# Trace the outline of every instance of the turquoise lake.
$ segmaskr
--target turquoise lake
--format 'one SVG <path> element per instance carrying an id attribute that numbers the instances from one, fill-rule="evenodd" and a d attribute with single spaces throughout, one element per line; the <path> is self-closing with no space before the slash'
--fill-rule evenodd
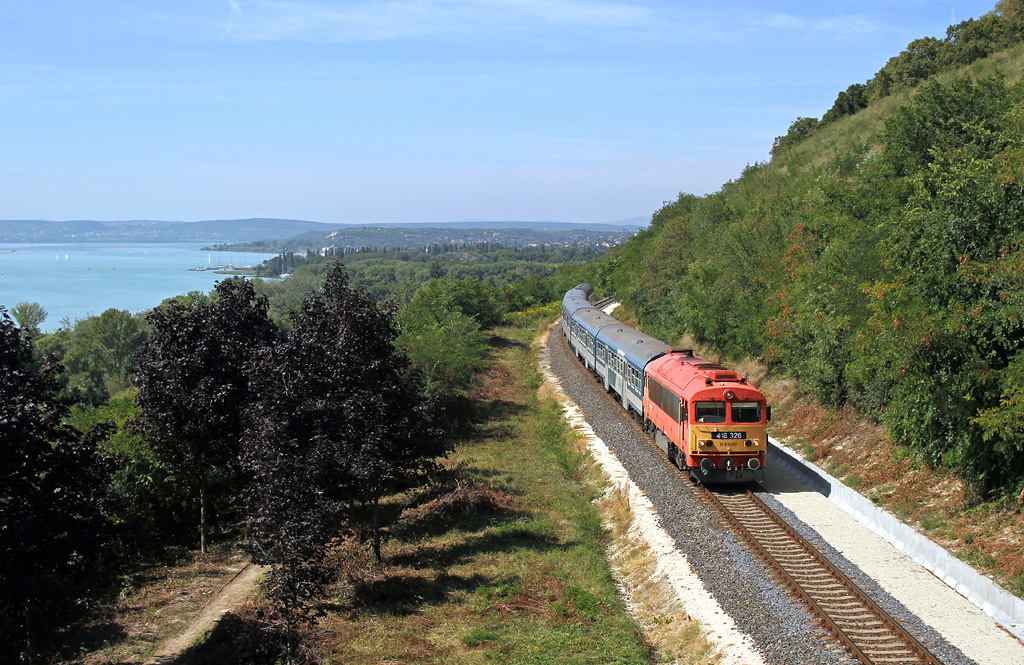
<path id="1" fill-rule="evenodd" d="M 41 328 L 47 333 L 57 329 L 65 317 L 71 320 L 97 315 L 110 308 L 139 312 L 150 309 L 166 298 L 195 290 L 207 292 L 227 276 L 210 271 L 194 271 L 193 268 L 230 264 L 237 266 L 254 265 L 273 256 L 269 254 L 200 251 L 201 244 L 0 244 L 0 305 L 9 309 L 21 301 L 39 302 L 49 315 Z"/>

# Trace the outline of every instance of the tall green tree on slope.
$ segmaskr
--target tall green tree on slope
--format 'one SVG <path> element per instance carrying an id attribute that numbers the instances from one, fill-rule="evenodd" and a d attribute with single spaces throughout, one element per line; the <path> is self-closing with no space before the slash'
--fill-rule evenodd
<path id="1" fill-rule="evenodd" d="M 910 104 L 898 110 L 886 124 L 884 158 L 901 177 L 908 201 L 891 221 L 884 249 L 887 272 L 869 287 L 872 317 L 860 343 L 860 359 L 852 368 L 859 379 L 886 384 L 886 403 L 882 418 L 896 441 L 914 447 L 934 463 L 942 463 L 965 472 L 978 488 L 988 492 L 1019 482 L 1024 455 L 1019 425 L 1010 425 L 1020 385 L 1024 330 L 1020 315 L 1022 244 L 1024 240 L 1024 133 L 1024 91 L 993 78 L 924 84 Z"/>

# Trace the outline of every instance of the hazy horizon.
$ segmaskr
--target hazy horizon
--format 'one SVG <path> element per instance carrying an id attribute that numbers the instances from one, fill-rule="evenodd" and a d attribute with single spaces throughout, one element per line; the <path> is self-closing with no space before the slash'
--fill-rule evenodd
<path id="1" fill-rule="evenodd" d="M 992 11 L 995 0 L 950 3 L 927 0 L 804 2 L 617 0 L 401 0 L 388 1 L 248 0 L 113 3 L 96 0 L 68 2 L 7 3 L 0 26 L 0 63 L 5 156 L 0 179 L 0 217 L 7 219 L 175 220 L 273 218 L 366 223 L 449 219 L 565 219 L 587 224 L 650 214 L 681 191 L 700 194 L 715 191 L 749 164 L 767 159 L 773 141 L 799 116 L 820 117 L 848 85 L 865 81 L 916 37 L 944 36 L 947 25 Z"/>

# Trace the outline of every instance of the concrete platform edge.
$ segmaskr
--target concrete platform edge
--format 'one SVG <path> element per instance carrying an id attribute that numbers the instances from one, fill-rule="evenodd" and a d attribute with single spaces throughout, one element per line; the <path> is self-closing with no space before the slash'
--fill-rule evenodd
<path id="1" fill-rule="evenodd" d="M 858 521 L 940 579 L 974 604 L 1024 643 L 1024 601 L 1010 594 L 926 537 L 875 505 L 869 500 L 819 468 L 803 460 L 800 455 L 774 439 L 769 438 L 769 463 L 776 463 L 817 492 L 822 494 Z"/>

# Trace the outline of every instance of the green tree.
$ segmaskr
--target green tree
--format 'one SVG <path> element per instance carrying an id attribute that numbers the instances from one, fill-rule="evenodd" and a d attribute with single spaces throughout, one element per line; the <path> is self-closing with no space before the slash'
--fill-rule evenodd
<path id="1" fill-rule="evenodd" d="M 426 393 L 430 395 L 453 395 L 469 390 L 473 384 L 475 372 L 480 369 L 487 357 L 487 343 L 477 319 L 464 311 L 455 292 L 441 288 L 446 284 L 455 284 L 459 282 L 447 279 L 443 282 L 432 282 L 429 287 L 421 289 L 399 316 L 401 332 L 396 343 L 408 356 L 418 371 Z"/>
<path id="2" fill-rule="evenodd" d="M 501 322 L 504 314 L 499 294 L 495 288 L 475 277 L 460 279 L 453 277 L 443 277 L 436 279 L 432 279 L 419 290 L 412 302 L 418 301 L 425 307 L 436 307 L 440 309 L 456 310 L 473 319 L 484 329 L 492 328 Z"/>
<path id="3" fill-rule="evenodd" d="M 845 92 L 840 92 L 833 106 L 822 118 L 822 124 L 833 122 L 839 118 L 854 114 L 867 106 L 868 102 L 866 94 L 866 86 L 863 84 L 852 84 Z"/>
<path id="4" fill-rule="evenodd" d="M 109 394 L 114 395 L 128 386 L 128 380 L 134 365 L 134 356 L 146 341 L 148 334 L 142 318 L 124 310 L 119 310 L 111 308 L 103 312 L 93 324 L 92 333 L 101 354 L 101 360 L 106 378 L 105 383 Z"/>
<path id="5" fill-rule="evenodd" d="M 817 118 L 809 117 L 799 117 L 792 123 L 788 129 L 787 134 L 781 137 L 776 137 L 770 152 L 773 157 L 781 155 L 784 151 L 801 142 L 813 134 L 820 124 Z"/>
<path id="6" fill-rule="evenodd" d="M 34 339 L 40 336 L 41 332 L 41 326 L 48 316 L 48 313 L 39 303 L 23 301 L 15 305 L 11 310 L 11 315 L 25 334 Z"/>

